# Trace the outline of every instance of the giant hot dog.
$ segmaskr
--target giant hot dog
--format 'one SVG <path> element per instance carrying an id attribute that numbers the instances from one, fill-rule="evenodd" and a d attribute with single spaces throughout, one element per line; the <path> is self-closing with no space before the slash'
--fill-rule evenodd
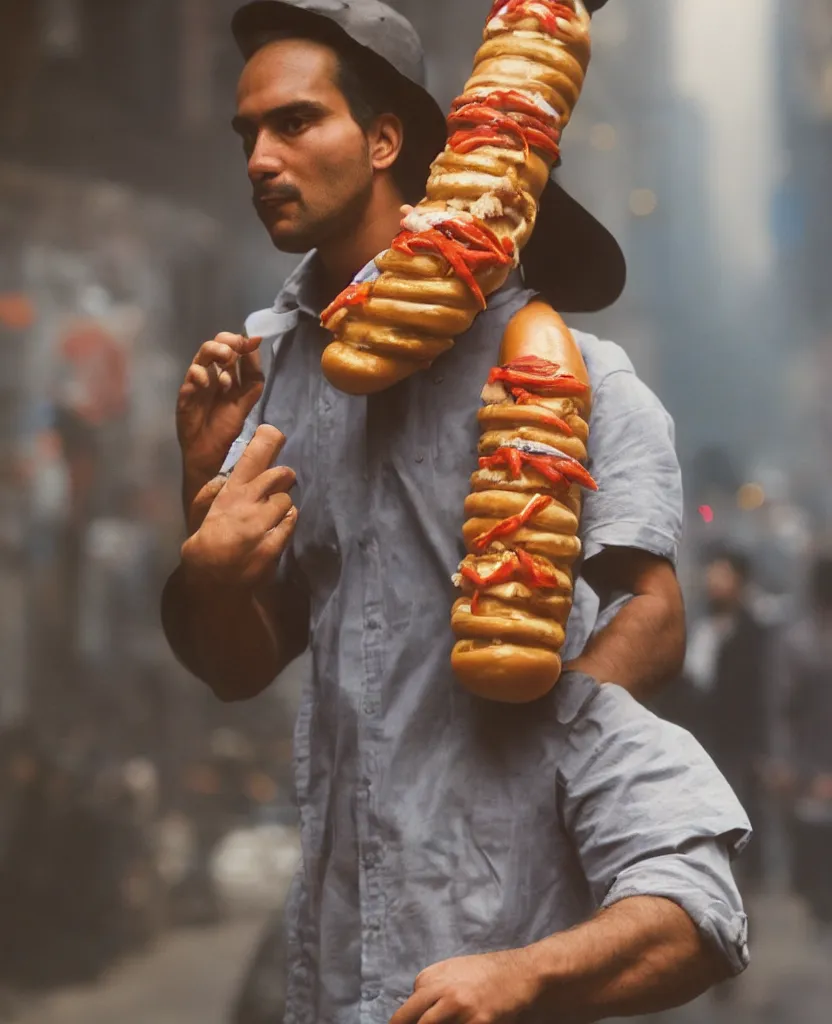
<path id="1" fill-rule="evenodd" d="M 504 337 L 500 358 L 483 393 L 479 468 L 471 478 L 472 492 L 466 501 L 463 533 L 467 552 L 454 581 L 464 594 L 454 605 L 451 625 L 458 639 L 452 654 L 452 668 L 462 684 L 480 697 L 510 703 L 525 703 L 544 696 L 556 683 L 562 670 L 560 653 L 572 604 L 573 583 L 572 568 L 582 549 L 578 537 L 582 489 L 597 487 L 585 468 L 591 395 L 587 372 L 577 344 L 559 316 L 545 304 L 536 301 L 515 316 Z"/>
<path id="2" fill-rule="evenodd" d="M 332 385 L 350 394 L 363 395 L 381 391 L 428 366 L 468 329 L 490 295 L 505 282 L 534 230 L 540 197 L 559 156 L 559 139 L 578 99 L 590 57 L 590 18 L 582 0 L 495 0 L 472 76 L 450 112 L 448 145 L 432 166 L 425 199 L 404 219 L 402 232 L 376 260 L 369 279 L 351 284 L 322 314 L 322 323 L 336 336 L 323 354 L 322 370 Z"/>

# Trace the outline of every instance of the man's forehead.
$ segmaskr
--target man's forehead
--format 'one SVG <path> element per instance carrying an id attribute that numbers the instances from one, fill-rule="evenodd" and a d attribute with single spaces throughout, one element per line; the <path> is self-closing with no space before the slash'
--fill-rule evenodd
<path id="1" fill-rule="evenodd" d="M 266 99 L 271 107 L 294 102 L 302 95 L 304 99 L 324 98 L 338 92 L 336 84 L 337 58 L 333 50 L 324 44 L 305 39 L 280 39 L 266 43 L 247 62 L 240 77 L 237 94 L 239 105 L 257 95 L 259 102 Z"/>

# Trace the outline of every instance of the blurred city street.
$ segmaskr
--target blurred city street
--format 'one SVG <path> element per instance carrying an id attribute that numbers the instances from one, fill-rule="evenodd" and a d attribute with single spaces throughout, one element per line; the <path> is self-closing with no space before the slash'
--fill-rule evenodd
<path id="1" fill-rule="evenodd" d="M 302 692 L 313 676 L 308 650 L 254 701 L 223 705 L 176 660 L 160 628 L 160 596 L 183 550 L 182 461 L 174 414 L 181 382 L 200 345 L 272 303 L 298 256 L 276 250 L 253 211 L 244 155 L 230 125 L 242 61 L 228 26 L 241 0 L 1 0 L 0 27 L 0 527 L 0 1024 L 281 1024 L 284 971 L 277 919 L 299 855 L 292 740 Z M 758 837 L 740 869 L 750 877 L 750 971 L 691 1006 L 650 1019 L 661 1024 L 827 1024 L 832 1018 L 832 326 L 832 0 L 611 0 L 593 21 L 593 65 L 566 142 L 559 182 L 609 227 L 627 255 L 628 289 L 609 310 L 569 316 L 568 324 L 618 344 L 671 415 L 684 484 L 685 527 L 676 569 L 686 603 L 689 644 L 684 669 L 652 707 L 699 738 L 740 795 Z M 445 108 L 459 93 L 481 37 L 486 0 L 388 0 L 423 37 L 430 90 Z"/>
<path id="2" fill-rule="evenodd" d="M 258 916 L 251 916 L 212 928 L 190 929 L 169 933 L 149 953 L 128 960 L 112 970 L 94 987 L 68 989 L 30 1003 L 22 1012 L 0 1020 L 13 1024 L 150 1024 L 228 1024 L 230 1010 L 265 921 Z M 832 979 L 829 968 L 832 940 L 820 941 L 813 933 L 800 903 L 786 896 L 768 896 L 757 901 L 754 910 L 753 966 L 731 991 L 707 996 L 690 1007 L 644 1020 L 662 1024 L 826 1024 L 832 1002 Z"/>
<path id="3" fill-rule="evenodd" d="M 93 987 L 69 989 L 32 1003 L 21 1015 L 9 1019 L 18 1024 L 140 1024 L 227 1024 L 230 1008 L 262 928 L 263 921 L 257 917 L 223 924 L 219 927 L 179 931 L 166 935 L 149 954 L 124 961 Z"/>

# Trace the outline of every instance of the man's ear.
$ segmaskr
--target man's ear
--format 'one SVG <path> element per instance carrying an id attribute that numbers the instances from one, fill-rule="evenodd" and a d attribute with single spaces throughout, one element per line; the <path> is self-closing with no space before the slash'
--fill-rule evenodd
<path id="1" fill-rule="evenodd" d="M 392 113 L 387 113 L 379 116 L 376 120 L 369 135 L 370 153 L 373 168 L 379 171 L 386 170 L 393 166 L 401 152 L 404 140 L 404 128 L 400 119 Z"/>

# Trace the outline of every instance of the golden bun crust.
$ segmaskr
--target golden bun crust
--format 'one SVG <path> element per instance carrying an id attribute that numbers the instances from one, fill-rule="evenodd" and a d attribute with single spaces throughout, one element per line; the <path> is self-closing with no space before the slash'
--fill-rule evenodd
<path id="1" fill-rule="evenodd" d="M 507 549 L 515 550 L 518 546 L 533 554 L 543 555 L 554 561 L 574 562 L 581 554 L 581 544 L 578 537 L 523 527 L 507 538 L 501 538 L 501 542 Z M 463 537 L 468 551 L 474 554 L 478 553 L 474 545 L 476 538 L 497 526 L 501 520 L 494 517 L 477 517 L 468 520 L 463 526 Z"/>
<path id="2" fill-rule="evenodd" d="M 562 647 L 565 637 L 564 628 L 559 622 L 496 599 L 486 597 L 481 600 L 479 614 L 472 614 L 470 598 L 462 597 L 455 603 L 452 613 L 452 626 L 456 635 L 462 639 L 483 639 L 545 646 L 557 652 Z"/>
<path id="3" fill-rule="evenodd" d="M 451 664 L 462 685 L 479 696 L 495 701 L 522 703 L 536 700 L 550 691 L 561 674 L 560 654 L 572 605 L 573 587 L 572 566 L 582 551 L 578 533 L 582 499 L 578 485 L 556 485 L 526 463 L 516 480 L 503 465 L 477 469 L 471 477 L 471 492 L 466 500 L 463 536 L 468 554 L 461 564 L 457 584 L 465 596 L 455 603 L 450 623 L 458 640 Z M 586 420 L 591 406 L 591 391 L 569 397 L 535 397 L 529 405 L 516 405 L 503 385 L 488 385 L 482 394 L 486 404 L 479 414 L 481 454 L 492 455 L 501 444 L 520 441 L 545 443 L 584 463 L 589 432 Z M 588 372 L 577 344 L 560 317 L 544 303 L 534 302 L 513 317 L 506 331 L 500 356 L 501 366 L 531 354 L 554 364 L 589 388 Z M 520 528 L 499 537 L 484 551 L 474 542 L 502 522 L 521 514 L 537 494 L 552 499 Z M 547 572 L 548 586 L 537 585 L 533 578 L 500 578 L 500 569 L 511 563 L 518 551 L 535 559 L 535 570 Z M 542 421 L 552 414 L 565 422 L 571 434 Z"/>
<path id="4" fill-rule="evenodd" d="M 469 495 L 464 504 L 465 515 L 474 518 L 492 518 L 498 521 L 520 514 L 529 502 L 530 495 L 506 490 L 477 491 Z M 529 525 L 544 530 L 572 535 L 577 533 L 579 523 L 578 518 L 570 509 L 556 501 L 553 502 L 529 520 Z"/>
<path id="5" fill-rule="evenodd" d="M 495 253 L 501 265 L 474 271 L 476 286 L 486 298 L 503 285 L 534 230 L 539 201 L 557 154 L 550 148 L 569 120 L 582 88 L 590 53 L 589 17 L 582 3 L 575 2 L 575 16 L 550 18 L 546 5 L 531 4 L 526 14 L 490 18 L 463 96 L 467 103 L 482 105 L 483 98 L 495 91 L 518 92 L 537 114 L 512 112 L 500 115 L 533 128 L 532 116 L 553 134 L 548 143 L 541 133 L 531 134 L 527 152 L 511 133 L 502 136 L 507 145 L 482 143 L 467 154 L 459 143 L 449 144 L 433 163 L 423 200 L 406 220 L 407 230 L 422 235 L 435 225 L 437 217 L 462 219 L 489 229 L 504 248 Z M 336 388 L 346 384 L 353 395 L 382 391 L 427 365 L 447 348 L 413 344 L 428 337 L 452 339 L 467 331 L 482 308 L 479 297 L 444 255 L 400 252 L 392 249 L 378 256 L 376 265 L 382 276 L 370 285 L 369 293 L 324 323 L 336 338 L 322 363 L 324 374 Z M 478 115 L 471 106 L 452 123 L 475 127 Z M 385 328 L 381 345 L 377 344 L 376 326 Z M 403 340 L 398 352 L 394 343 L 399 336 Z"/>
<path id="6" fill-rule="evenodd" d="M 557 653 L 544 647 L 505 644 L 495 645 L 463 639 L 455 645 L 452 654 L 452 668 L 460 683 L 473 694 L 484 699 L 504 703 L 525 704 L 540 699 L 551 691 L 561 675 L 561 659 Z"/>

